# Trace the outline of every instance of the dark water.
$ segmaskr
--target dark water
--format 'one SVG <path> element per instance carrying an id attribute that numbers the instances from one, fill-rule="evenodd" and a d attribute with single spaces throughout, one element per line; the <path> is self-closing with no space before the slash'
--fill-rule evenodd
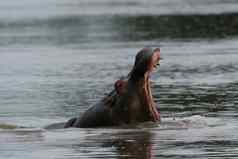
<path id="1" fill-rule="evenodd" d="M 0 146 L 0 158 L 4 159 L 8 158 L 37 159 L 50 158 L 54 159 L 93 158 L 172 158 L 176 159 L 185 158 L 238 158 L 238 122 L 237 118 L 238 108 L 238 37 L 238 3 L 233 0 L 189 0 L 174 1 L 162 0 L 151 2 L 143 0 L 115 1 L 106 0 L 94 1 L 67 1 L 45 0 L 41 1 L 31 0 L 24 0 L 19 2 L 7 1 L 0 2 Z M 73 116 L 77 116 L 84 111 L 111 90 L 115 81 L 129 72 L 133 64 L 136 52 L 143 47 L 150 45 L 157 45 L 161 47 L 161 53 L 164 59 L 158 71 L 152 75 L 154 97 L 160 108 L 163 122 L 159 126 L 148 123 L 125 129 L 70 129 L 46 130 L 42 128 L 49 124 L 65 121 Z M 28 128 L 12 129 L 14 125 Z"/>

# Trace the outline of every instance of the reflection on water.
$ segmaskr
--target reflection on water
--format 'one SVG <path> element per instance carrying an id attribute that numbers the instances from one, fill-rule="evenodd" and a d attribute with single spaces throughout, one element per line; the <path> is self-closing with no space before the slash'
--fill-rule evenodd
<path id="1" fill-rule="evenodd" d="M 1 1 L 0 6 L 0 145 L 0 158 L 36 159 L 49 158 L 147 158 L 172 158 L 176 159 L 193 158 L 237 158 L 238 138 L 237 134 L 238 74 L 238 38 L 238 16 L 237 11 L 238 3 L 233 0 L 224 1 L 220 0 L 207 1 L 203 0 L 182 0 L 178 1 L 170 0 L 161 0 L 150 2 L 146 0 L 113 1 L 107 0 L 87 1 L 83 0 L 69 1 L 44 0 L 40 2 L 33 0 L 23 0 L 18 2 L 6 1 Z M 127 75 L 133 65 L 135 53 L 143 47 L 150 45 L 160 46 L 162 55 L 164 59 L 158 71 L 151 75 L 153 86 L 153 92 L 156 102 L 160 108 L 163 122 L 159 125 L 143 124 L 136 127 L 112 129 L 68 129 L 46 130 L 41 128 L 53 123 L 64 122 L 72 116 L 78 116 L 112 89 L 114 82 L 122 76 Z"/>
<path id="2" fill-rule="evenodd" d="M 5 144 L 5 146 L 0 148 L 2 158 L 10 156 L 16 158 L 16 156 L 22 158 L 40 158 L 44 157 L 51 158 L 97 158 L 141 158 L 145 159 L 160 158 L 201 158 L 205 157 L 218 158 L 222 158 L 226 157 L 233 158 L 237 158 L 237 134 L 233 134 L 238 130 L 238 127 L 233 125 L 234 120 L 230 120 L 229 124 L 225 121 L 215 118 L 196 116 L 192 116 L 187 118 L 175 119 L 164 118 L 164 122 L 160 126 L 148 128 L 148 123 L 137 128 L 123 129 L 84 129 L 48 130 L 31 129 L 21 130 L 9 130 L 0 132 L 1 138 L 0 142 Z M 14 146 L 15 150 L 12 150 L 12 146 Z"/>
<path id="3" fill-rule="evenodd" d="M 151 134 L 148 132 L 136 132 L 136 136 L 135 134 L 134 136 L 135 132 L 131 132 L 127 133 L 117 134 L 115 138 L 112 140 L 110 142 L 110 140 L 105 144 L 107 145 L 115 147 L 116 150 L 118 154 L 121 158 L 127 158 L 131 157 L 134 158 L 138 158 L 151 159 L 152 157 L 152 151 Z"/>
<path id="4" fill-rule="evenodd" d="M 101 157 L 116 158 L 138 158 L 151 159 L 152 157 L 152 152 L 151 133 L 147 131 L 136 130 L 130 129 L 132 130 L 117 130 L 117 133 L 115 130 L 111 130 L 112 132 L 108 130 L 99 130 L 99 134 L 95 134 L 94 130 L 92 135 L 87 137 L 78 143 L 72 143 L 68 145 L 64 146 L 71 149 L 72 146 L 74 153 L 75 154 L 69 154 L 65 156 L 72 157 L 80 156 L 85 153 L 84 157 L 95 158 Z M 103 152 L 103 156 L 101 156 L 102 154 L 102 150 Z"/>

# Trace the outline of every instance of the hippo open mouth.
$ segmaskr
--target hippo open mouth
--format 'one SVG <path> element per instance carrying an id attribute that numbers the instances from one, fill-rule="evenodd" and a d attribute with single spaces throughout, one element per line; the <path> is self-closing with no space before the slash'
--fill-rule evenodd
<path id="1" fill-rule="evenodd" d="M 160 115 L 157 109 L 152 95 L 150 82 L 149 79 L 150 75 L 158 66 L 161 59 L 160 56 L 160 48 L 152 48 L 148 47 L 143 49 L 137 53 L 134 66 L 132 70 L 126 78 L 116 81 L 114 86 L 115 88 L 114 90 L 96 104 L 91 107 L 78 118 L 73 118 L 68 121 L 65 125 L 65 127 L 91 127 L 114 126 L 118 126 L 126 124 L 131 124 L 149 121 L 158 122 L 160 121 Z"/>
<path id="2" fill-rule="evenodd" d="M 138 76 L 138 73 L 141 73 L 141 75 L 143 74 L 150 73 L 155 69 L 156 69 L 159 64 L 160 66 L 160 59 L 161 61 L 160 53 L 160 49 L 158 48 L 154 49 L 150 48 L 145 48 L 143 49 L 137 53 L 134 66 L 132 72 L 130 73 L 136 73 Z"/>
<path id="3" fill-rule="evenodd" d="M 136 56 L 135 64 L 131 73 L 130 74 L 129 81 L 134 85 L 138 85 L 136 87 L 140 97 L 141 102 L 145 112 L 143 113 L 145 114 L 140 117 L 145 117 L 144 120 L 153 121 L 160 121 L 160 116 L 158 111 L 157 110 L 152 94 L 150 81 L 149 79 L 150 75 L 160 64 L 161 57 L 160 56 L 160 49 L 158 48 L 152 49 L 154 48 L 143 48 Z"/>

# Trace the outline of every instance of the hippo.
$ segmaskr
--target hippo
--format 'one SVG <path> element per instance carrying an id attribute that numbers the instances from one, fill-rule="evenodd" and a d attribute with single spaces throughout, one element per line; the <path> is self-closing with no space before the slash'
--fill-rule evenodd
<path id="1" fill-rule="evenodd" d="M 77 118 L 73 118 L 69 120 L 64 124 L 64 128 L 74 127 L 83 128 L 103 127 L 128 125 L 135 124 L 148 121 L 157 122 L 161 122 L 160 114 L 152 96 L 150 80 L 149 81 L 150 75 L 157 67 L 161 59 L 160 54 L 160 49 L 158 48 L 146 47 L 139 51 L 136 56 L 134 65 L 131 71 L 125 78 L 117 80 L 114 85 L 114 89 L 107 95 L 97 103 L 84 112 L 81 116 Z"/>

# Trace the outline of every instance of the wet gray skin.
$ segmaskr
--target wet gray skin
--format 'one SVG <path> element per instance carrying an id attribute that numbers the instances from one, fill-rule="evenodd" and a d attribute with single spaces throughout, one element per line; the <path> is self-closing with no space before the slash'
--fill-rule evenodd
<path id="1" fill-rule="evenodd" d="M 70 119 L 64 126 L 65 128 L 72 127 L 98 127 L 115 126 L 119 126 L 127 124 L 134 124 L 147 121 L 158 122 L 160 121 L 160 116 L 155 103 L 152 95 L 151 90 L 149 79 L 150 74 L 156 67 L 159 63 L 160 57 L 160 52 L 159 48 L 149 48 L 149 47 L 141 50 L 137 53 L 134 66 L 132 70 L 124 80 L 119 80 L 115 83 L 115 87 L 113 91 L 96 104 L 91 107 L 79 117 Z"/>

